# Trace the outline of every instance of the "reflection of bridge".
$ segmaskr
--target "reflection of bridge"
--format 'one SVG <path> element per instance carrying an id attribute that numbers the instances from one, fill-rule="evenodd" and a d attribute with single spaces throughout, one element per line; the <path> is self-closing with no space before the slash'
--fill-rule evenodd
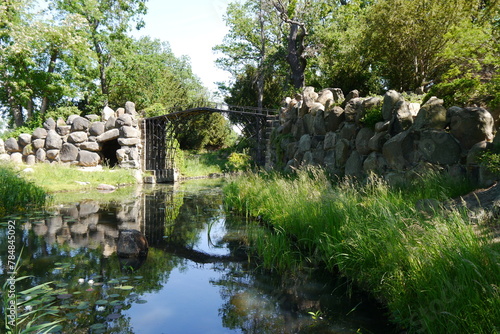
<path id="1" fill-rule="evenodd" d="M 277 110 L 249 107 L 230 106 L 230 105 L 218 103 L 208 103 L 209 107 L 205 105 L 154 117 L 143 119 L 144 146 L 143 161 L 143 169 L 154 173 L 157 182 L 173 182 L 176 180 L 175 171 L 175 167 L 176 136 L 181 126 L 185 124 L 188 119 L 205 114 L 217 112 L 225 115 L 227 119 L 231 120 L 233 124 L 240 127 L 244 135 L 251 145 L 251 154 L 257 164 L 262 166 L 269 162 L 269 156 L 265 153 L 269 152 L 270 138 L 271 132 L 274 125 L 274 121 L 278 119 L 278 114 Z"/>

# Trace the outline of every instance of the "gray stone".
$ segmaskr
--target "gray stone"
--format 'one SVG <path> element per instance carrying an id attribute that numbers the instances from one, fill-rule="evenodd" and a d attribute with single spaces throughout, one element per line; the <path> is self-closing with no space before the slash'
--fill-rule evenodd
<path id="1" fill-rule="evenodd" d="M 99 154 L 94 152 L 84 150 L 80 150 L 78 154 L 78 165 L 88 167 L 97 166 L 101 160 Z"/>
<path id="2" fill-rule="evenodd" d="M 489 141 L 493 140 L 494 121 L 492 116 L 486 109 L 478 107 L 470 107 L 468 108 L 450 108 L 448 111 L 448 116 L 450 127 L 450 132 L 460 143 L 464 149 L 469 149 L 478 142 L 485 141 Z"/>
<path id="3" fill-rule="evenodd" d="M 89 129 L 89 134 L 93 136 L 98 136 L 105 132 L 105 124 L 102 122 L 95 122 L 93 123 L 92 123 Z"/>
<path id="4" fill-rule="evenodd" d="M 387 164 L 384 158 L 380 153 L 376 152 L 371 152 L 368 156 L 363 163 L 363 170 L 367 173 L 375 173 L 380 175 L 384 173 L 387 167 Z"/>
<path id="5" fill-rule="evenodd" d="M 80 202 L 79 207 L 79 216 L 80 218 L 89 216 L 93 214 L 98 213 L 100 209 L 100 205 L 98 201 L 88 200 L 89 201 L 84 201 Z"/>
<path id="6" fill-rule="evenodd" d="M 137 115 L 137 113 L 135 107 L 135 103 L 128 101 L 125 104 L 125 113 L 133 116 Z"/>
<path id="7" fill-rule="evenodd" d="M 332 92 L 334 101 L 336 102 L 334 103 L 341 103 L 345 100 L 343 92 L 340 88 L 332 88 L 330 89 Z"/>
<path id="8" fill-rule="evenodd" d="M 67 139 L 68 142 L 71 143 L 81 143 L 87 141 L 88 137 L 87 133 L 83 131 L 78 131 L 70 133 Z"/>
<path id="9" fill-rule="evenodd" d="M 391 122 L 389 131 L 392 136 L 408 129 L 412 126 L 413 122 L 413 116 L 409 109 L 409 105 L 405 100 L 399 101 L 394 105 L 393 112 L 393 118 Z"/>
<path id="10" fill-rule="evenodd" d="M 21 149 L 18 142 L 15 138 L 11 137 L 7 139 L 4 144 L 5 148 L 5 150 L 9 153 L 16 152 L 20 152 L 21 150 Z"/>
<path id="11" fill-rule="evenodd" d="M 105 131 L 116 128 L 116 117 L 112 116 L 108 118 L 105 124 Z"/>
<path id="12" fill-rule="evenodd" d="M 81 116 L 74 114 L 69 116 L 68 117 L 66 121 L 67 126 L 68 125 L 72 125 L 75 119 L 76 119 Z"/>
<path id="13" fill-rule="evenodd" d="M 348 102 L 352 100 L 352 99 L 359 98 L 359 91 L 357 90 L 353 90 L 349 92 L 345 98 L 343 105 L 346 106 Z"/>
<path id="14" fill-rule="evenodd" d="M 34 165 L 36 163 L 36 159 L 35 155 L 31 154 L 25 157 L 26 164 L 29 165 Z"/>
<path id="15" fill-rule="evenodd" d="M 371 151 L 382 152 L 383 145 L 387 142 L 390 138 L 387 131 L 383 132 L 381 132 L 375 133 L 373 137 L 369 139 L 368 146 Z"/>
<path id="16" fill-rule="evenodd" d="M 43 124 L 43 128 L 47 130 L 47 131 L 51 130 L 55 130 L 56 126 L 56 122 L 52 118 L 47 118 Z"/>
<path id="17" fill-rule="evenodd" d="M 0 154 L 5 154 L 6 152 L 4 143 L 3 139 L 0 138 Z"/>
<path id="18" fill-rule="evenodd" d="M 345 164 L 351 153 L 351 150 L 348 139 L 339 139 L 341 140 L 337 140 L 337 145 L 336 143 L 335 151 L 336 167 L 341 167 L 345 166 Z"/>
<path id="19" fill-rule="evenodd" d="M 0 161 L 9 161 L 10 159 L 10 155 L 6 153 L 2 153 L 4 154 L 0 154 Z"/>
<path id="20" fill-rule="evenodd" d="M 352 177 L 361 178 L 363 175 L 363 159 L 361 155 L 360 155 L 358 151 L 354 150 L 349 157 L 346 162 L 345 167 L 345 175 L 352 176 Z"/>
<path id="21" fill-rule="evenodd" d="M 41 139 L 45 139 L 47 136 L 47 130 L 44 128 L 37 128 L 33 130 L 32 139 L 32 140 Z"/>
<path id="22" fill-rule="evenodd" d="M 25 146 L 24 147 L 22 152 L 23 156 L 26 156 L 34 154 L 33 146 L 30 144 Z"/>
<path id="23" fill-rule="evenodd" d="M 46 151 L 46 158 L 53 161 L 58 161 L 60 160 L 59 157 L 60 150 L 56 149 L 51 149 Z"/>
<path id="24" fill-rule="evenodd" d="M 90 115 L 86 115 L 85 118 L 89 120 L 91 122 L 95 122 L 100 120 L 100 117 L 98 115 L 94 114 L 88 114 Z"/>
<path id="25" fill-rule="evenodd" d="M 92 142 L 88 141 L 86 142 L 82 142 L 80 145 L 80 149 L 84 150 L 91 151 L 95 152 L 100 151 L 100 145 L 96 142 Z"/>
<path id="26" fill-rule="evenodd" d="M 388 90 L 384 96 L 383 100 L 382 111 L 382 115 L 384 120 L 387 121 L 391 120 L 393 116 L 393 110 L 396 103 L 400 101 L 404 101 L 404 99 L 401 94 L 396 91 L 392 90 Z"/>
<path id="27" fill-rule="evenodd" d="M 303 157 L 302 160 L 302 164 L 305 165 L 313 165 L 314 161 L 313 155 L 311 151 L 306 151 L 308 152 L 305 152 Z"/>
<path id="28" fill-rule="evenodd" d="M 121 129 L 121 136 L 127 138 L 135 138 L 140 137 L 140 131 L 137 129 L 133 127 L 129 126 L 122 126 Z"/>
<path id="29" fill-rule="evenodd" d="M 21 133 L 18 137 L 18 142 L 21 147 L 23 147 L 31 143 L 32 138 L 31 134 L 23 133 Z"/>
<path id="30" fill-rule="evenodd" d="M 61 149 L 62 145 L 62 139 L 57 133 L 55 130 L 49 130 L 47 134 L 47 136 L 45 140 L 45 147 L 47 150 L 54 149 Z"/>
<path id="31" fill-rule="evenodd" d="M 328 132 L 332 131 L 334 132 L 338 130 L 340 126 L 345 120 L 345 116 L 344 111 L 341 107 L 337 106 L 336 105 L 333 109 L 328 112 L 325 116 L 325 130 Z"/>
<path id="32" fill-rule="evenodd" d="M 120 149 L 119 148 L 116 152 L 116 156 L 119 161 L 124 161 L 128 160 L 128 150 L 124 148 Z"/>
<path id="33" fill-rule="evenodd" d="M 324 113 L 325 107 L 323 104 L 316 102 L 315 101 L 309 109 L 309 113 L 315 117 L 318 112 L 319 111 L 323 111 Z"/>
<path id="34" fill-rule="evenodd" d="M 355 138 L 357 133 L 358 126 L 354 123 L 346 122 L 344 122 L 339 132 L 340 137 L 344 139 L 351 140 Z"/>
<path id="35" fill-rule="evenodd" d="M 125 109 L 121 107 L 117 109 L 116 112 L 116 117 L 118 117 L 118 118 L 125 114 Z"/>
<path id="36" fill-rule="evenodd" d="M 61 117 L 60 116 L 57 120 L 56 125 L 56 127 L 63 126 L 67 126 L 66 120 L 65 120 Z M 75 116 L 77 116 L 76 114 Z"/>
<path id="37" fill-rule="evenodd" d="M 335 154 L 335 150 L 329 150 L 325 152 L 324 163 L 325 167 L 329 168 L 334 167 L 335 167 L 336 161 Z"/>
<path id="38" fill-rule="evenodd" d="M 387 121 L 383 122 L 377 122 L 375 125 L 375 132 L 384 132 L 388 130 L 391 123 L 390 121 Z"/>
<path id="39" fill-rule="evenodd" d="M 117 243 L 117 255 L 122 258 L 141 257 L 147 256 L 148 252 L 148 244 L 147 240 L 142 233 L 137 230 L 121 230 L 119 236 Z"/>
<path id="40" fill-rule="evenodd" d="M 314 135 L 325 135 L 326 133 L 326 129 L 324 115 L 324 110 L 318 110 L 315 115 L 314 118 L 313 125 L 314 131 Z"/>
<path id="41" fill-rule="evenodd" d="M 24 161 L 22 160 L 23 156 L 22 153 L 18 152 L 14 152 L 10 154 L 10 160 L 15 163 L 21 164 Z"/>
<path id="42" fill-rule="evenodd" d="M 370 128 L 365 127 L 365 128 L 360 129 L 356 137 L 356 141 L 355 142 L 356 146 L 356 150 L 362 155 L 368 155 L 371 151 L 371 150 L 369 146 L 369 140 L 374 136 L 374 132 L 375 131 Z"/>
<path id="43" fill-rule="evenodd" d="M 118 143 L 123 146 L 132 146 L 136 145 L 140 143 L 140 139 L 138 138 L 118 138 Z"/>
<path id="44" fill-rule="evenodd" d="M 132 126 L 132 116 L 128 114 L 124 114 L 116 119 L 116 125 L 117 127 L 122 126 Z"/>
<path id="45" fill-rule="evenodd" d="M 327 88 L 322 90 L 318 93 L 318 97 L 316 101 L 317 102 L 321 104 L 325 107 L 325 110 L 327 110 L 331 104 L 332 105 L 334 102 L 334 96 L 332 91 L 330 91 L 332 90 Z"/>
<path id="46" fill-rule="evenodd" d="M 106 106 L 103 110 L 101 114 L 101 119 L 104 121 L 108 121 L 110 117 L 115 117 L 115 113 L 110 107 Z"/>
<path id="47" fill-rule="evenodd" d="M 414 130 L 425 129 L 444 129 L 447 125 L 447 111 L 443 105 L 443 100 L 435 97 L 431 97 L 420 109 L 412 127 Z"/>
<path id="48" fill-rule="evenodd" d="M 358 113 L 362 112 L 363 108 L 362 103 L 363 103 L 363 99 L 359 98 L 354 98 L 350 100 L 349 101 L 346 105 L 344 109 L 345 121 L 348 122 L 355 122 L 359 117 L 358 118 Z"/>
<path id="49" fill-rule="evenodd" d="M 298 146 L 298 151 L 303 153 L 304 152 L 309 151 L 311 148 L 311 143 L 312 143 L 310 135 L 306 134 L 300 138 L 300 140 Z"/>
<path id="50" fill-rule="evenodd" d="M 305 133 L 311 135 L 315 134 L 314 133 L 314 117 L 312 114 L 308 113 L 309 114 L 305 114 L 302 118 L 302 120 L 304 127 Z"/>
<path id="51" fill-rule="evenodd" d="M 100 135 L 96 138 L 98 143 L 109 141 L 115 139 L 116 139 L 120 136 L 120 132 L 119 129 L 114 128 L 114 129 L 109 130 Z"/>
<path id="52" fill-rule="evenodd" d="M 356 118 L 356 122 L 359 124 L 368 111 L 375 109 L 379 109 L 382 104 L 382 99 L 378 97 L 370 97 L 372 98 L 367 98 L 363 100 L 362 101 L 361 106 L 357 111 Z"/>
<path id="53" fill-rule="evenodd" d="M 453 136 L 443 130 L 438 130 L 428 129 L 430 130 L 425 130 L 420 133 L 420 139 L 418 143 L 418 149 L 425 161 L 436 164 L 442 164 L 446 165 L 458 163 L 461 155 L 461 149 L 459 144 Z"/>
<path id="54" fill-rule="evenodd" d="M 336 144 L 337 134 L 334 132 L 328 132 L 327 134 L 326 132 L 325 139 L 323 144 L 323 148 L 326 152 L 326 150 L 334 149 Z"/>
<path id="55" fill-rule="evenodd" d="M 57 132 L 60 136 L 64 136 L 68 135 L 71 131 L 71 125 L 59 125 L 61 126 L 57 126 Z"/>
<path id="56" fill-rule="evenodd" d="M 387 162 L 389 167 L 398 170 L 403 170 L 409 168 L 413 162 L 413 151 L 415 146 L 416 140 L 419 138 L 414 134 L 408 130 L 403 132 L 402 132 L 391 138 L 384 144 L 382 151 L 384 157 Z"/>
<path id="57" fill-rule="evenodd" d="M 38 162 L 44 162 L 46 159 L 46 151 L 42 148 L 38 148 L 35 155 L 37 163 Z"/>
<path id="58" fill-rule="evenodd" d="M 71 131 L 75 132 L 78 131 L 85 131 L 85 132 L 89 129 L 90 125 L 91 124 L 89 120 L 83 117 L 78 117 L 74 119 L 72 124 Z"/>
<path id="59" fill-rule="evenodd" d="M 64 162 L 71 162 L 76 160 L 78 156 L 78 148 L 74 145 L 70 143 L 64 143 L 60 151 L 60 160 Z"/>
<path id="60" fill-rule="evenodd" d="M 492 148 L 493 144 L 486 141 L 476 143 L 468 152 L 467 157 L 466 163 L 467 161 L 467 165 L 475 165 L 479 164 L 479 160 L 478 159 L 481 155 L 482 153 L 486 152 Z"/>

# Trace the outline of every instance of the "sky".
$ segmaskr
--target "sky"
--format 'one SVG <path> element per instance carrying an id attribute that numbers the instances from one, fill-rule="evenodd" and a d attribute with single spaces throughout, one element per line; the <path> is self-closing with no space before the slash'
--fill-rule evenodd
<path id="1" fill-rule="evenodd" d="M 216 68 L 214 61 L 219 56 L 212 51 L 213 46 L 221 43 L 228 30 L 223 19 L 227 6 L 233 0 L 147 0 L 148 13 L 145 17 L 145 28 L 133 33 L 134 37 L 149 36 L 169 43 L 174 54 L 178 57 L 185 55 L 191 59 L 192 70 L 201 80 L 204 85 L 211 92 L 217 91 L 217 86 L 214 82 L 226 81 L 230 80 L 230 73 Z"/>

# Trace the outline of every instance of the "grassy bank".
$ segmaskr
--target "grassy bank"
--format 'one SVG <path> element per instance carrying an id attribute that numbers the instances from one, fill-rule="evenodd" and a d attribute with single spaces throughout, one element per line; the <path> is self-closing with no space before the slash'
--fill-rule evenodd
<path id="1" fill-rule="evenodd" d="M 348 181 L 333 185 L 321 171 L 301 171 L 294 180 L 272 175 L 251 175 L 231 182 L 225 189 L 227 204 L 247 215 L 260 218 L 267 224 L 267 229 L 256 229 L 252 240 L 265 266 L 283 270 L 292 269 L 299 265 L 322 266 L 351 278 L 359 286 L 370 292 L 387 306 L 392 320 L 411 333 L 497 333 L 500 329 L 500 245 L 491 243 L 488 238 L 477 234 L 464 214 L 457 212 L 445 213 L 441 212 L 425 213 L 415 210 L 418 200 L 431 198 L 441 201 L 467 191 L 462 182 L 434 175 L 419 179 L 404 189 L 392 189 L 380 179 L 373 178 L 363 185 Z"/>
<path id="2" fill-rule="evenodd" d="M 42 188 L 31 182 L 19 177 L 13 169 L 9 166 L 0 165 L 0 217 L 13 212 L 26 212 L 40 208 L 44 206 L 47 200 L 47 194 Z"/>

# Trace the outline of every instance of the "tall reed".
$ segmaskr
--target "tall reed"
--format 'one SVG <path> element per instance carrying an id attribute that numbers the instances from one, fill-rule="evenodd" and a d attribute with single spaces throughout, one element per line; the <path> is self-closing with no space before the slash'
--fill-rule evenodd
<path id="1" fill-rule="evenodd" d="M 225 189 L 227 205 L 251 216 L 260 216 L 268 228 L 255 234 L 254 244 L 264 265 L 283 270 L 290 269 L 299 264 L 320 265 L 347 276 L 387 305 L 393 321 L 412 333 L 494 333 L 500 330 L 500 247 L 476 232 L 465 214 L 457 211 L 446 212 L 437 210 L 430 214 L 416 210 L 416 201 L 430 198 L 442 201 L 467 190 L 463 182 L 434 173 L 417 179 L 406 188 L 390 188 L 381 178 L 373 177 L 362 183 L 347 179 L 333 185 L 320 170 L 299 171 L 295 179 L 269 174 L 261 176 L 254 174 L 232 181 Z"/>

